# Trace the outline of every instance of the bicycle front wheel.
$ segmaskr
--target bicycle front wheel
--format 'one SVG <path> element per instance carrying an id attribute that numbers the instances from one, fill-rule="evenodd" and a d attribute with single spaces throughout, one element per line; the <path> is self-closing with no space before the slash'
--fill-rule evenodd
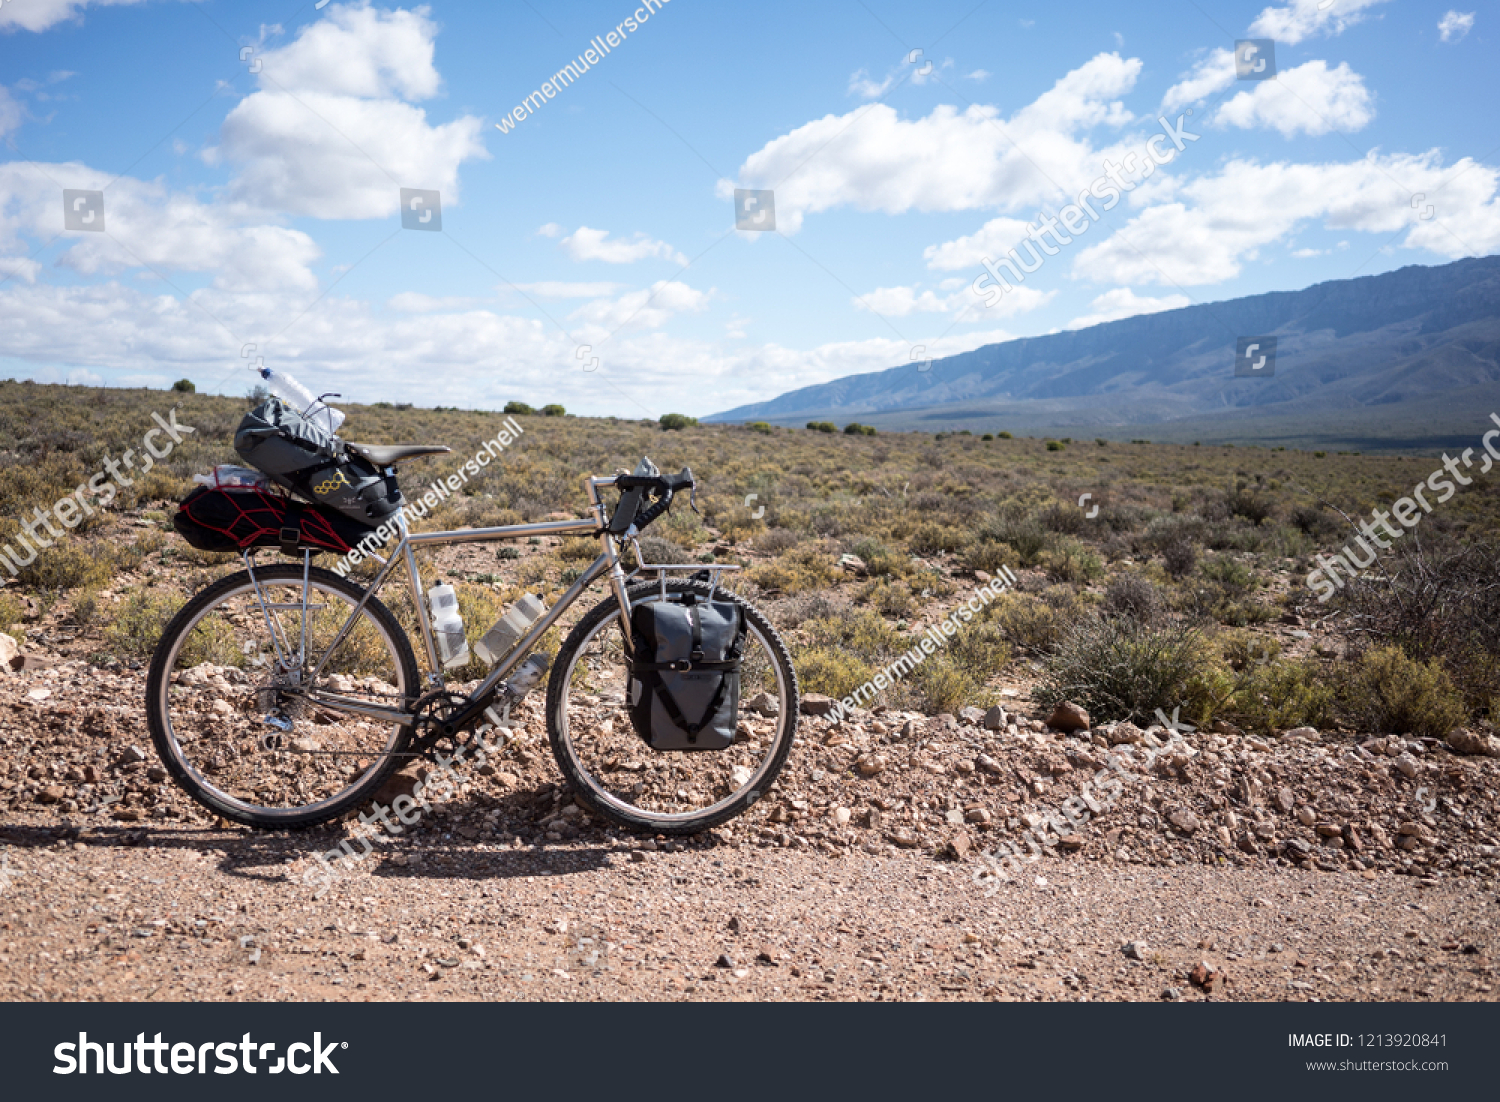
<path id="1" fill-rule="evenodd" d="M 153 742 L 169 774 L 196 801 L 219 815 L 251 826 L 282 829 L 308 826 L 337 817 L 367 798 L 402 763 L 412 737 L 409 725 L 361 717 L 309 699 L 308 691 L 324 691 L 363 705 L 403 711 L 419 693 L 419 671 L 410 644 L 391 612 L 372 596 L 336 648 L 332 644 L 366 592 L 357 584 L 319 567 L 309 570 L 305 602 L 302 566 L 284 562 L 226 576 L 193 598 L 167 626 L 154 656 L 147 682 L 147 715 Z"/>
<path id="2" fill-rule="evenodd" d="M 628 709 L 629 673 L 621 636 L 619 604 L 611 597 L 581 618 L 560 649 L 549 679 L 547 709 L 549 739 L 558 765 L 585 804 L 601 816 L 627 828 L 668 835 L 696 834 L 738 816 L 769 790 L 785 764 L 796 733 L 799 703 L 798 687 L 790 656 L 771 623 L 753 606 L 721 588 L 716 597 L 733 599 L 745 608 L 747 629 L 736 740 L 723 751 L 665 752 L 652 749 L 635 733 Z M 691 592 L 707 598 L 708 585 L 684 580 L 666 583 L 668 596 Z M 631 605 L 661 598 L 659 583 L 631 587 Z"/>

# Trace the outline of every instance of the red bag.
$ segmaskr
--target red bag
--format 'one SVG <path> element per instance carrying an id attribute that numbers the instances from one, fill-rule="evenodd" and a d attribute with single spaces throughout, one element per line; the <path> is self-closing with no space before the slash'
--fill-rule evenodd
<path id="1" fill-rule="evenodd" d="M 289 555 L 305 550 L 347 553 L 377 529 L 320 506 L 302 504 L 281 494 L 257 490 L 222 490 L 204 486 L 194 490 L 181 502 L 173 520 L 174 529 L 193 547 L 210 552 L 237 552 L 253 547 L 277 547 Z"/>

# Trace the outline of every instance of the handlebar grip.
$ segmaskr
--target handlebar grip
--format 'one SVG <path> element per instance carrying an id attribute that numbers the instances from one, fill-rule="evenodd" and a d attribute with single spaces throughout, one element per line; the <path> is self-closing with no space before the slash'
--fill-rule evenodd
<path id="1" fill-rule="evenodd" d="M 660 516 L 667 511 L 671 503 L 674 491 L 668 488 L 659 500 L 635 517 L 634 525 L 638 532 L 642 530 Z"/>

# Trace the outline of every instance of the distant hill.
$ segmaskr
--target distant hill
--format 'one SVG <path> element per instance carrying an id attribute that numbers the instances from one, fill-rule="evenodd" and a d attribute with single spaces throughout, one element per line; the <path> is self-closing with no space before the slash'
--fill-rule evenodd
<path id="1" fill-rule="evenodd" d="M 1307 447 L 1429 450 L 1472 438 L 1476 425 L 1500 405 L 1500 255 L 1318 284 L 1301 291 L 1271 293 L 1129 318 L 1072 331 L 1010 341 L 933 362 L 925 373 L 910 364 L 808 387 L 703 419 L 736 422 L 758 420 L 797 425 L 809 420 L 858 421 L 888 430 L 1011 431 L 1019 435 L 1142 436 L 1154 439 L 1273 443 Z M 1278 337 L 1274 378 L 1236 378 L 1233 371 L 1237 336 Z"/>

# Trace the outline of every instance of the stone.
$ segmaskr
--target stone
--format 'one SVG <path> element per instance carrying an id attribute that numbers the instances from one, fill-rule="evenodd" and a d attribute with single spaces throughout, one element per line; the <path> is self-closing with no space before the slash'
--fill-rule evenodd
<path id="1" fill-rule="evenodd" d="M 972 843 L 967 832 L 962 830 L 955 833 L 948 842 L 946 847 L 949 854 L 957 860 L 964 860 L 970 855 Z"/>
<path id="2" fill-rule="evenodd" d="M 985 715 L 984 711 L 975 706 L 970 705 L 960 709 L 958 715 L 961 720 L 970 725 L 978 726 L 983 720 Z"/>
<path id="3" fill-rule="evenodd" d="M 964 813 L 959 809 L 954 808 L 945 812 L 945 821 L 950 825 L 961 825 L 964 821 Z"/>
<path id="4" fill-rule="evenodd" d="M 67 794 L 66 789 L 60 786 L 48 786 L 41 789 L 35 797 L 36 802 L 46 804 L 58 803 L 65 798 Z"/>
<path id="5" fill-rule="evenodd" d="M 986 755 L 981 754 L 975 758 L 974 763 L 977 768 L 985 772 L 998 775 L 1003 772 L 1003 766 L 995 759 Z"/>
<path id="6" fill-rule="evenodd" d="M 1337 824 L 1329 822 L 1322 822 L 1317 824 L 1316 830 L 1319 835 L 1325 838 L 1342 838 L 1343 832 L 1343 828 Z"/>
<path id="7" fill-rule="evenodd" d="M 1434 832 L 1424 824 L 1416 821 L 1401 822 L 1397 832 L 1404 837 L 1416 837 L 1422 844 L 1431 845 L 1437 840 Z"/>
<path id="8" fill-rule="evenodd" d="M 965 818 L 967 822 L 975 824 L 987 824 L 992 821 L 992 816 L 989 810 L 982 808 L 972 808 L 965 811 Z"/>
<path id="9" fill-rule="evenodd" d="M 822 694 L 814 693 L 807 693 L 802 695 L 800 703 L 801 714 L 812 716 L 828 716 L 833 710 L 836 703 L 832 698 Z"/>
<path id="10" fill-rule="evenodd" d="M 122 752 L 120 760 L 127 763 L 138 763 L 148 760 L 148 756 L 145 751 L 136 746 L 130 745 Z"/>
<path id="11" fill-rule="evenodd" d="M 884 771 L 887 765 L 887 761 L 883 755 L 864 755 L 856 761 L 856 769 L 863 777 L 873 777 Z"/>
<path id="12" fill-rule="evenodd" d="M 1169 814 L 1168 818 L 1172 825 L 1189 834 L 1198 828 L 1199 822 L 1198 818 L 1191 810 L 1183 808 L 1174 810 Z"/>
<path id="13" fill-rule="evenodd" d="M 1099 733 L 1103 735 L 1109 746 L 1140 744 L 1144 738 L 1144 732 L 1129 721 L 1119 723 L 1100 729 Z"/>
<path id="14" fill-rule="evenodd" d="M 982 721 L 983 727 L 988 730 L 1004 730 L 1010 722 L 1007 712 L 1000 705 L 994 705 L 984 713 Z"/>
<path id="15" fill-rule="evenodd" d="M 1291 812 L 1295 804 L 1295 795 L 1289 787 L 1282 786 L 1277 789 L 1272 798 L 1273 804 L 1279 812 Z"/>
<path id="16" fill-rule="evenodd" d="M 1068 701 L 1061 701 L 1055 707 L 1046 725 L 1056 730 L 1070 732 L 1089 729 L 1091 725 L 1089 714 L 1082 708 Z"/>
<path id="17" fill-rule="evenodd" d="M 1419 763 L 1407 753 L 1402 753 L 1394 762 L 1395 766 L 1403 775 L 1409 779 L 1413 778 L 1421 768 Z"/>
<path id="18" fill-rule="evenodd" d="M 1083 848 L 1085 843 L 1083 836 L 1076 834 L 1068 834 L 1061 836 L 1058 840 L 1059 848 L 1067 852 L 1075 852 Z"/>
<path id="19" fill-rule="evenodd" d="M 1122 947 L 1122 952 L 1127 958 L 1139 961 L 1146 961 L 1149 948 L 1145 943 L 1133 941 L 1126 944 Z"/>
<path id="20" fill-rule="evenodd" d="M 1223 984 L 1223 973 L 1205 961 L 1201 961 L 1189 972 L 1189 978 L 1192 983 L 1211 993 Z"/>
<path id="21" fill-rule="evenodd" d="M 776 716 L 779 712 L 779 700 L 767 692 L 761 692 L 752 698 L 747 705 L 748 710 L 757 714 L 765 716 Z"/>
<path id="22" fill-rule="evenodd" d="M 1372 839 L 1378 847 L 1385 849 L 1390 847 L 1389 838 L 1383 828 L 1377 823 L 1372 822 L 1368 824 L 1368 830 Z"/>
<path id="23" fill-rule="evenodd" d="M 868 566 L 864 560 L 850 553 L 845 553 L 838 559 L 837 566 L 857 576 L 866 576 L 868 572 Z"/>
<path id="24" fill-rule="evenodd" d="M 1317 820 L 1317 815 L 1315 810 L 1309 806 L 1304 806 L 1297 811 L 1297 819 L 1305 826 L 1312 826 Z"/>
<path id="25" fill-rule="evenodd" d="M 915 848 L 921 844 L 920 838 L 912 832 L 904 828 L 899 828 L 890 834 L 890 840 L 895 844 L 903 848 Z"/>
<path id="26" fill-rule="evenodd" d="M 735 962 L 729 954 L 725 953 L 719 956 L 716 962 L 716 967 L 727 969 L 734 969 L 736 966 Z"/>
<path id="27" fill-rule="evenodd" d="M 1449 733 L 1446 742 L 1450 749 L 1459 754 L 1500 758 L 1500 737 L 1488 735 L 1465 728 L 1458 728 Z"/>
<path id="28" fill-rule="evenodd" d="M 1306 739 L 1315 740 L 1320 737 L 1319 732 L 1315 728 L 1308 726 L 1302 726 L 1287 731 L 1283 736 L 1284 739 Z"/>
<path id="29" fill-rule="evenodd" d="M 0 673 L 7 673 L 11 671 L 20 669 L 22 662 L 19 646 L 14 638 L 0 631 Z"/>
<path id="30" fill-rule="evenodd" d="M 833 815 L 833 819 L 836 824 L 840 826 L 848 825 L 852 818 L 852 813 L 850 809 L 843 807 L 834 808 Z"/>

